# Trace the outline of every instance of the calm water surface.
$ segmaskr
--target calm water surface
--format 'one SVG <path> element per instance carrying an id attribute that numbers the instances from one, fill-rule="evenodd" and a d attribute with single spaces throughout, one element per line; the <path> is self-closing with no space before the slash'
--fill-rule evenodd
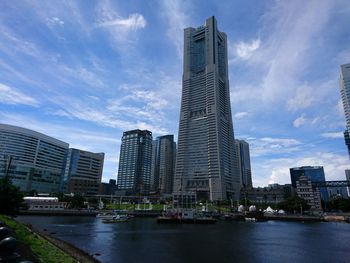
<path id="1" fill-rule="evenodd" d="M 38 229 L 46 229 L 50 232 L 56 232 L 55 236 L 80 248 L 91 254 L 100 253 L 96 258 L 107 263 L 141 262 L 168 263 L 202 263 L 209 262 L 213 263 L 226 262 L 291 262 L 295 263 L 304 262 L 350 262 L 350 224 L 340 223 L 299 223 L 272 221 L 257 223 L 235 222 L 219 222 L 215 225 L 169 225 L 157 224 L 155 218 L 137 218 L 125 223 L 103 224 L 100 219 L 88 217 L 77 217 L 57 216 L 53 217 L 35 216 L 20 216 L 19 220 L 31 224 Z"/>

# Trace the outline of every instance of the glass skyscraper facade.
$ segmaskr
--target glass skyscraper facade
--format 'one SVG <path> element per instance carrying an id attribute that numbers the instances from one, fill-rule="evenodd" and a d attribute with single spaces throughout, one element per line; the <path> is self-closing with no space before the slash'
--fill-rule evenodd
<path id="1" fill-rule="evenodd" d="M 345 143 L 347 146 L 348 152 L 350 157 L 350 134 L 349 136 L 350 130 L 350 63 L 348 64 L 341 65 L 340 76 L 339 82 L 340 88 L 341 97 L 345 115 L 346 123 L 346 130 L 344 131 L 344 135 Z"/>
<path id="2" fill-rule="evenodd" d="M 150 189 L 152 154 L 152 134 L 150 131 L 137 129 L 125 132 L 124 131 L 121 144 L 118 173 L 118 190 L 124 190 L 128 194 L 132 194 L 136 195 L 141 194 L 149 194 Z"/>
<path id="3" fill-rule="evenodd" d="M 43 134 L 27 129 L 10 125 L 0 124 L 0 177 L 7 175 L 11 178 L 13 184 L 19 187 L 21 191 L 27 191 L 34 190 L 45 193 L 54 192 L 59 192 L 61 186 L 63 174 L 63 168 L 65 164 L 67 151 L 69 145 L 66 143 Z"/>
<path id="4" fill-rule="evenodd" d="M 236 138 L 235 142 L 236 150 L 237 153 L 238 169 L 240 173 L 240 179 L 241 187 L 244 188 L 249 188 L 253 187 L 252 182 L 251 167 L 250 158 L 249 145 L 246 141 L 242 140 L 237 140 Z"/>
<path id="5" fill-rule="evenodd" d="M 173 184 L 175 167 L 176 149 L 176 144 L 174 141 L 174 135 L 165 135 L 159 137 L 153 142 L 152 157 L 152 183 L 152 191 L 161 194 L 171 194 L 173 191 Z"/>
<path id="6" fill-rule="evenodd" d="M 295 190 L 297 186 L 296 182 L 299 180 L 300 176 L 305 176 L 311 180 L 311 182 L 325 182 L 325 175 L 324 170 L 322 166 L 301 166 L 303 167 L 298 167 L 290 168 L 290 173 L 292 186 Z M 328 201 L 328 192 L 326 187 L 319 187 L 322 200 L 327 201 Z"/>
<path id="7" fill-rule="evenodd" d="M 230 101 L 230 96 L 228 74 L 227 41 L 226 34 L 218 30 L 215 17 L 209 17 L 204 25 L 197 28 L 186 28 L 184 32 L 184 54 L 183 77 L 182 95 L 179 127 L 178 146 L 174 184 L 174 192 L 177 194 L 185 192 L 194 192 L 201 197 L 213 200 L 233 199 L 237 200 L 239 196 L 240 182 L 235 154 L 234 137 Z"/>

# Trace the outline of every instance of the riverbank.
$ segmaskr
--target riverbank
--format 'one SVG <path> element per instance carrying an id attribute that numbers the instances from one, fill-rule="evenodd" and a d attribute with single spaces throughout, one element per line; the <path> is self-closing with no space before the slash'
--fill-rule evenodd
<path id="1" fill-rule="evenodd" d="M 97 211 L 87 210 L 68 209 L 66 210 L 21 210 L 19 211 L 19 215 L 36 215 L 55 216 L 95 216 L 99 213 Z"/>
<path id="2" fill-rule="evenodd" d="M 322 219 L 324 218 L 320 216 L 302 215 L 265 215 L 265 218 L 268 220 L 277 220 L 286 221 L 305 222 L 320 222 L 325 221 Z"/>
<path id="3" fill-rule="evenodd" d="M 12 218 L 6 216 L 0 215 L 0 221 L 4 222 L 6 226 L 10 229 L 15 238 L 19 241 L 18 252 L 24 259 L 35 262 L 56 263 L 60 262 L 71 263 L 85 262 L 90 263 L 100 262 L 92 256 L 68 243 L 58 239 L 49 234 L 32 227 L 32 226 L 21 223 Z"/>
<path id="4" fill-rule="evenodd" d="M 63 251 L 68 254 L 78 262 L 87 263 L 100 263 L 100 261 L 93 257 L 93 256 L 78 248 L 69 243 L 62 240 L 56 238 L 50 234 L 47 233 L 43 231 L 40 231 L 37 229 L 34 230 L 32 226 L 28 226 L 31 230 L 35 232 L 52 244 Z"/>

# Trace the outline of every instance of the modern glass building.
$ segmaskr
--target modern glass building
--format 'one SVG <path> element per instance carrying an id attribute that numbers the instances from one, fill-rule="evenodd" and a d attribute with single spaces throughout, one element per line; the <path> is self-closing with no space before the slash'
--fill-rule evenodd
<path id="1" fill-rule="evenodd" d="M 152 153 L 152 134 L 150 131 L 137 129 L 125 132 L 123 134 L 121 146 L 118 173 L 118 190 L 124 190 L 128 194 L 138 195 L 139 194 L 149 194 L 150 188 Z"/>
<path id="2" fill-rule="evenodd" d="M 159 136 L 153 143 L 152 156 L 152 177 L 151 186 L 152 191 L 161 194 L 171 194 L 173 191 L 173 184 L 175 167 L 176 149 L 176 144 L 174 141 L 174 136 L 172 135 Z"/>
<path id="3" fill-rule="evenodd" d="M 238 169 L 240 173 L 240 184 L 241 188 L 251 188 L 253 187 L 252 182 L 251 167 L 250 158 L 249 145 L 246 141 L 242 140 L 237 140 L 236 138 L 235 143 L 236 148 L 238 163 Z"/>
<path id="4" fill-rule="evenodd" d="M 322 166 L 303 166 L 301 167 L 290 168 L 290 173 L 292 186 L 295 190 L 297 186 L 296 182 L 299 180 L 300 176 L 305 176 L 311 180 L 311 182 L 325 182 L 325 175 L 324 170 Z M 328 201 L 328 192 L 326 187 L 320 187 L 319 190 L 320 188 L 321 199 L 325 201 Z"/>
<path id="5" fill-rule="evenodd" d="M 71 148 L 68 151 L 68 152 L 64 175 L 62 188 L 64 192 L 85 195 L 94 195 L 98 194 L 101 182 L 103 169 L 104 157 L 104 153 L 94 153 L 77 149 Z"/>
<path id="6" fill-rule="evenodd" d="M 350 129 L 350 63 L 348 64 L 341 65 L 341 68 L 339 81 L 341 97 L 345 115 L 346 123 L 346 130 L 344 131 L 344 135 L 345 143 L 347 146 L 348 152 L 350 156 L 350 137 L 349 133 Z"/>
<path id="7" fill-rule="evenodd" d="M 240 180 L 235 158 L 234 136 L 231 111 L 228 73 L 227 40 L 226 34 L 218 30 L 215 17 L 209 17 L 204 25 L 197 28 L 186 28 L 184 32 L 184 54 L 182 95 L 179 127 L 178 146 L 174 184 L 174 190 L 176 194 L 187 192 L 196 193 L 198 197 L 213 200 L 233 199 L 239 200 Z"/>
<path id="8" fill-rule="evenodd" d="M 23 191 L 27 191 L 34 190 L 47 193 L 52 192 L 59 192 L 62 180 L 67 151 L 69 144 L 43 134 L 27 129 L 10 125 L 0 124 L 0 177 L 7 175 L 12 179 L 13 184 L 19 187 Z"/>

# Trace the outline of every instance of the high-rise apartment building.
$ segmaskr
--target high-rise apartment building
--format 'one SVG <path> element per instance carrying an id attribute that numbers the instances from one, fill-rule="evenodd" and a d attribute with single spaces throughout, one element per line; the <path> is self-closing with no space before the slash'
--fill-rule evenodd
<path id="1" fill-rule="evenodd" d="M 347 146 L 348 152 L 350 156 L 350 103 L 350 63 L 348 64 L 341 65 L 340 77 L 339 81 L 341 97 L 345 115 L 346 123 L 346 130 L 344 131 L 344 135 L 345 143 Z"/>
<path id="2" fill-rule="evenodd" d="M 54 192 L 59 192 L 62 180 L 64 167 L 69 144 L 32 130 L 10 125 L 0 124 L 0 177 L 7 175 L 11 178 L 13 184 L 19 187 L 21 191 L 27 191 L 34 190 L 45 193 Z"/>
<path id="3" fill-rule="evenodd" d="M 176 144 L 174 141 L 174 136 L 172 135 L 159 136 L 153 143 L 152 156 L 152 180 L 151 184 L 152 191 L 162 194 L 171 194 L 173 191 L 173 185 L 175 165 L 176 149 Z"/>
<path id="4" fill-rule="evenodd" d="M 198 196 L 212 200 L 239 199 L 240 180 L 235 159 L 234 137 L 230 101 L 228 73 L 227 40 L 226 34 L 218 30 L 215 17 L 209 17 L 204 25 L 197 28 L 186 28 L 184 32 L 184 54 L 182 95 L 179 127 L 178 146 L 174 184 L 174 192 L 178 194 L 185 192 L 195 192 Z"/>
<path id="5" fill-rule="evenodd" d="M 124 131 L 121 144 L 118 174 L 118 190 L 124 190 L 128 194 L 148 194 L 150 190 L 151 169 L 152 153 L 152 133 L 149 131 L 136 129 L 138 130 Z"/>
<path id="6" fill-rule="evenodd" d="M 235 143 L 236 150 L 238 166 L 238 170 L 240 174 L 240 184 L 241 188 L 249 188 L 253 187 L 252 182 L 251 167 L 250 158 L 249 145 L 246 141 L 242 140 L 237 140 L 236 138 Z"/>
<path id="7" fill-rule="evenodd" d="M 102 177 L 104 158 L 104 153 L 94 153 L 77 149 L 70 148 L 68 152 L 64 175 L 63 182 L 63 191 L 65 192 L 84 195 L 95 195 L 99 193 L 100 186 Z"/>

